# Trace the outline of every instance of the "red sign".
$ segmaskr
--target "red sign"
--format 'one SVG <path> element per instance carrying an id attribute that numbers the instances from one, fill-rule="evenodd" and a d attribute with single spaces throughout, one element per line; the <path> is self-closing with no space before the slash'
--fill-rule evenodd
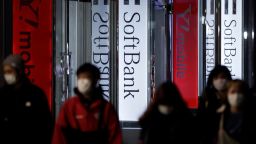
<path id="1" fill-rule="evenodd" d="M 174 29 L 173 27 L 174 33 L 174 38 L 173 45 L 174 43 L 173 52 L 173 79 L 176 84 L 180 90 L 184 99 L 187 103 L 189 107 L 195 109 L 198 105 L 198 0 L 174 0 Z"/>
<path id="2" fill-rule="evenodd" d="M 26 67 L 26 74 L 30 77 L 31 81 L 41 87 L 48 96 L 49 103 L 50 107 L 52 103 L 51 98 L 52 100 L 52 0 L 13 0 L 13 53 L 20 54 L 23 58 L 25 62 Z"/>

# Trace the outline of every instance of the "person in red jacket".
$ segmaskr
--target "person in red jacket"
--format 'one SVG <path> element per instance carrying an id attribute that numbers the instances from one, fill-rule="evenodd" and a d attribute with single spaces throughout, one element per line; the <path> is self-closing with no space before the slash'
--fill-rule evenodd
<path id="1" fill-rule="evenodd" d="M 98 68 L 91 64 L 86 63 L 80 67 L 77 72 L 77 88 L 75 88 L 75 92 L 77 96 L 72 97 L 65 102 L 59 114 L 57 121 L 55 125 L 55 129 L 53 137 L 52 144 L 121 144 L 122 142 L 121 130 L 120 127 L 118 117 L 114 108 L 110 103 L 104 100 L 101 87 L 98 83 L 100 76 L 100 72 Z"/>

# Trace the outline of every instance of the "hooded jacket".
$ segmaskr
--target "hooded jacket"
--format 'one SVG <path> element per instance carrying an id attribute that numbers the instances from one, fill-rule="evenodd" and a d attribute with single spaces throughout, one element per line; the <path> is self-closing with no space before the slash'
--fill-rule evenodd
<path id="1" fill-rule="evenodd" d="M 4 85 L 0 90 L 0 94 L 1 98 L 0 103 L 0 144 L 10 144 L 20 142 L 18 143 L 35 144 L 49 144 L 51 141 L 52 130 L 53 122 L 51 114 L 49 109 L 48 104 L 47 98 L 42 90 L 38 87 L 29 82 L 27 79 L 23 79 L 19 84 L 12 86 L 8 85 Z"/>

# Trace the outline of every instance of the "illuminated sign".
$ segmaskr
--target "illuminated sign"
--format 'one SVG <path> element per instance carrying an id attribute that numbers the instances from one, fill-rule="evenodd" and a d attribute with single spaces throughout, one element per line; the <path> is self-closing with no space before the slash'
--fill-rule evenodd
<path id="1" fill-rule="evenodd" d="M 195 109 L 198 105 L 198 0 L 174 0 L 174 26 L 173 31 L 174 35 L 173 48 L 173 80 L 181 92 L 183 98 L 186 102 L 189 107 Z"/>
<path id="2" fill-rule="evenodd" d="M 52 50 L 52 1 L 48 0 L 14 0 L 13 3 L 13 53 L 21 55 L 25 62 L 25 70 L 27 75 L 33 83 L 37 84 L 38 86 L 42 88 L 47 95 L 51 106 L 52 94 Z"/>
<path id="3" fill-rule="evenodd" d="M 241 0 L 222 0 L 221 3 L 221 64 L 227 66 L 228 68 L 231 72 L 233 78 L 239 78 L 241 79 L 243 77 L 242 72 L 242 51 L 243 46 L 242 43 L 243 39 L 242 28 L 242 19 L 243 21 L 242 15 L 242 11 L 243 1 Z"/>
<path id="4" fill-rule="evenodd" d="M 205 19 L 206 30 L 205 45 L 206 51 L 205 49 L 206 55 L 206 67 L 205 65 L 206 71 L 205 70 L 206 77 L 206 81 L 208 78 L 210 73 L 215 66 L 215 60 L 216 62 L 215 53 L 215 0 L 207 0 L 206 3 L 206 21 Z"/>
<path id="5" fill-rule="evenodd" d="M 107 100 L 110 100 L 110 34 L 109 21 L 110 23 L 109 8 L 109 0 L 93 0 L 92 5 L 92 56 L 92 63 L 96 65 L 100 69 L 101 75 L 100 85 L 102 86 L 104 98 Z"/>
<path id="6" fill-rule="evenodd" d="M 148 17 L 149 7 L 149 0 L 120 0 L 119 3 L 119 94 L 118 92 L 119 100 L 119 117 L 121 121 L 137 121 L 146 109 L 148 102 L 148 48 L 149 50 L 148 39 L 149 35 L 148 30 L 148 25 L 149 21 Z"/>

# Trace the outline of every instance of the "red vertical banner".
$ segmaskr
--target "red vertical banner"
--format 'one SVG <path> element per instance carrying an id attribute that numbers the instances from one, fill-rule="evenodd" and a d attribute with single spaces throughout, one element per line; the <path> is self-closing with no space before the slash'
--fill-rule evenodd
<path id="1" fill-rule="evenodd" d="M 21 55 L 25 62 L 25 70 L 31 81 L 43 89 L 48 97 L 50 107 L 52 103 L 51 101 L 52 97 L 52 0 L 13 0 L 13 53 Z"/>
<path id="2" fill-rule="evenodd" d="M 181 91 L 182 95 L 184 99 L 187 103 L 189 107 L 193 109 L 197 108 L 198 104 L 198 0 L 174 0 L 174 17 L 173 22 L 174 26 L 173 31 L 174 40 L 173 43 L 173 79 L 176 84 Z"/>

